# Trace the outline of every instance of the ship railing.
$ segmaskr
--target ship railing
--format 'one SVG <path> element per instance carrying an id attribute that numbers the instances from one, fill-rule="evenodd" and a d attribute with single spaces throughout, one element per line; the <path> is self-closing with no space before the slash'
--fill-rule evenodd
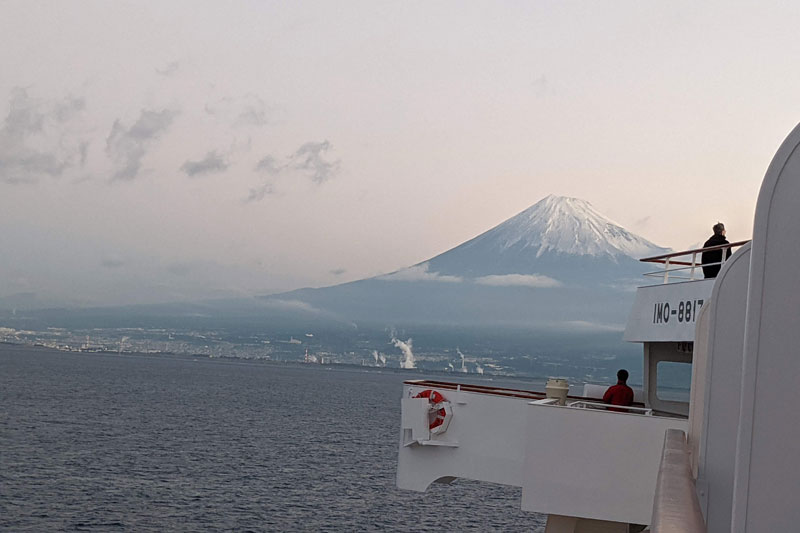
<path id="1" fill-rule="evenodd" d="M 635 414 L 639 414 L 647 416 L 652 416 L 653 412 L 652 408 L 629 406 L 624 406 L 614 405 L 598 402 L 580 400 L 582 401 L 571 402 L 567 404 L 568 407 L 575 408 L 601 410 L 612 410 L 616 412 L 625 412 Z"/>
<path id="2" fill-rule="evenodd" d="M 702 270 L 697 271 L 704 266 L 724 265 L 727 259 L 727 250 L 732 250 L 750 242 L 750 240 L 745 240 L 732 243 L 688 250 L 639 259 L 642 262 L 659 264 L 663 265 L 663 269 L 651 272 L 647 272 L 643 275 L 650 277 L 663 277 L 663 283 L 667 284 L 671 281 L 690 281 L 698 279 L 703 279 Z M 702 253 L 721 250 L 721 261 L 702 264 Z"/>

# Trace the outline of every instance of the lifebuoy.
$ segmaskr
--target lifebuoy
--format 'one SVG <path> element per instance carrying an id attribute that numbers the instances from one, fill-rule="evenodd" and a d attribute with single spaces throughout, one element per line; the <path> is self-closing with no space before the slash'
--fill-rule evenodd
<path id="1" fill-rule="evenodd" d="M 429 413 L 429 430 L 434 434 L 444 433 L 448 427 L 452 413 L 449 403 L 442 394 L 437 391 L 430 389 L 426 389 L 415 396 L 415 398 L 427 398 L 430 404 Z"/>

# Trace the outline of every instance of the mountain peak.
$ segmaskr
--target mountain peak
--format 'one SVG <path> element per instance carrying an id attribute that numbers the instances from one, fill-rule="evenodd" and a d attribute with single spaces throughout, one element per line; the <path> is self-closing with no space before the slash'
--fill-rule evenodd
<path id="1" fill-rule="evenodd" d="M 471 241 L 493 242 L 498 251 L 506 251 L 510 249 L 523 249 L 528 252 L 535 251 L 536 257 L 551 253 L 556 253 L 573 255 L 606 256 L 616 257 L 622 255 L 636 258 L 659 253 L 666 250 L 649 241 L 626 230 L 601 214 L 589 202 L 577 198 L 549 195 L 530 207 Z"/>

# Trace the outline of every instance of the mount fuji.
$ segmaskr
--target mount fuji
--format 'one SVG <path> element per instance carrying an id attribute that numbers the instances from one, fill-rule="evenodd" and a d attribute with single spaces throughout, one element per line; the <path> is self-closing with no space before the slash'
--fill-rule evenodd
<path id="1" fill-rule="evenodd" d="M 485 276 L 520 275 L 553 275 L 553 279 L 568 283 L 591 283 L 591 279 L 611 280 L 622 277 L 630 264 L 638 264 L 638 258 L 664 253 L 668 250 L 628 231 L 606 218 L 584 200 L 550 195 L 522 212 L 480 235 L 411 269 L 423 268 L 441 275 L 453 275 L 480 279 Z M 393 274 L 403 276 L 403 270 Z"/>
<path id="2" fill-rule="evenodd" d="M 506 325 L 539 328 L 575 328 L 618 329 L 625 322 L 635 287 L 644 283 L 642 274 L 648 269 L 637 259 L 670 251 L 625 229 L 602 215 L 584 200 L 551 195 L 495 227 L 460 245 L 421 263 L 381 276 L 319 289 L 303 289 L 263 298 L 275 301 L 291 301 L 328 316 L 339 316 L 348 320 L 391 325 L 402 324 Z"/>

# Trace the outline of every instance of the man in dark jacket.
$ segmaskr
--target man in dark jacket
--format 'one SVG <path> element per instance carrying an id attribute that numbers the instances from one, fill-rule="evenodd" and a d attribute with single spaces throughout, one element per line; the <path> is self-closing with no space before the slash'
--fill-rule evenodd
<path id="1" fill-rule="evenodd" d="M 722 255 L 723 249 L 703 252 L 701 258 L 702 267 L 705 278 L 715 278 L 721 268 Z M 729 244 L 725 236 L 726 232 L 724 225 L 719 222 L 713 226 L 713 235 L 703 244 L 703 248 Z M 729 247 L 726 250 L 726 259 L 731 256 L 731 251 Z"/>

